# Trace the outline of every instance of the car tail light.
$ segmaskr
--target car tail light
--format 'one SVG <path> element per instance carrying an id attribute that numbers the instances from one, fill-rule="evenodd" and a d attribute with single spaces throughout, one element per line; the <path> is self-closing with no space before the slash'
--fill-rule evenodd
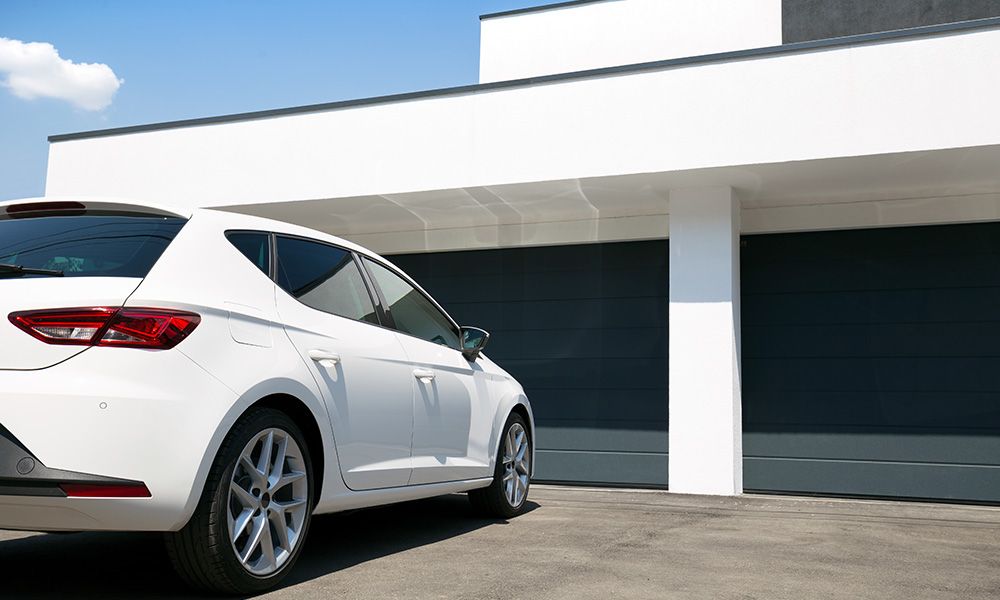
<path id="1" fill-rule="evenodd" d="M 174 347 L 189 335 L 201 321 L 200 315 L 188 312 L 153 308 L 124 308 L 95 307 L 89 308 L 54 309 L 11 313 L 8 318 L 13 324 L 35 338 L 49 344 L 93 346 L 110 346 L 155 349 L 168 349 Z"/>
<path id="2" fill-rule="evenodd" d="M 97 498 L 150 498 L 151 494 L 146 485 L 141 483 L 129 484 L 76 484 L 65 483 L 58 485 L 68 497 Z"/>

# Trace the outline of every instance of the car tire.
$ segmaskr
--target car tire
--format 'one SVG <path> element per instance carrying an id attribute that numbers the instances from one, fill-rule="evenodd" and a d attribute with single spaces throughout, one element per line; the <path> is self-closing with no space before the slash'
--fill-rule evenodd
<path id="1" fill-rule="evenodd" d="M 314 505 L 314 481 L 311 458 L 303 435 L 293 420 L 284 413 L 271 408 L 256 408 L 249 411 L 239 419 L 223 442 L 209 473 L 201 498 L 191 519 L 180 531 L 166 534 L 167 550 L 176 571 L 191 586 L 208 591 L 229 594 L 255 594 L 274 587 L 286 577 L 301 553 L 308 530 Z"/>
<path id="2" fill-rule="evenodd" d="M 533 458 L 531 433 L 525 420 L 519 413 L 513 412 L 508 418 L 502 430 L 497 456 L 493 480 L 488 487 L 473 490 L 468 493 L 469 498 L 476 511 L 489 517 L 512 518 L 524 512 L 530 485 L 531 463 Z"/>

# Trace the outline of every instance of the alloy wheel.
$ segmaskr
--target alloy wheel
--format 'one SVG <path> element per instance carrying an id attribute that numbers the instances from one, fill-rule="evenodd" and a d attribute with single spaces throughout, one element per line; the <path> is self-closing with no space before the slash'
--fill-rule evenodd
<path id="1" fill-rule="evenodd" d="M 511 507 L 519 507 L 526 497 L 529 483 L 530 465 L 530 453 L 528 436 L 523 426 L 516 422 L 508 429 L 504 443 L 503 464 L 504 472 L 502 480 L 504 496 Z"/>
<path id="2" fill-rule="evenodd" d="M 266 577 L 280 570 L 292 555 L 300 540 L 308 509 L 308 481 L 302 452 L 295 440 L 289 433 L 277 428 L 271 428 L 260 432 L 247 443 L 236 464 L 230 484 L 227 511 L 230 539 L 238 560 L 252 575 Z"/>

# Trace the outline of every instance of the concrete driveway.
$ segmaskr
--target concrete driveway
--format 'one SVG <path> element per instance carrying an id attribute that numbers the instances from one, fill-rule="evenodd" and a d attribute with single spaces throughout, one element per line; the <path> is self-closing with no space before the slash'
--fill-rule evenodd
<path id="1" fill-rule="evenodd" d="M 304 554 L 286 586 L 266 598 L 502 598 L 569 599 L 644 598 L 870 598 L 887 599 L 1000 598 L 1000 508 L 753 496 L 726 498 L 678 496 L 660 492 L 613 491 L 534 486 L 529 513 L 508 523 L 473 517 L 463 495 L 317 518 Z M 158 536 L 92 533 L 53 535 L 0 532 L 0 598 L 76 597 L 191 597 L 172 574 Z"/>

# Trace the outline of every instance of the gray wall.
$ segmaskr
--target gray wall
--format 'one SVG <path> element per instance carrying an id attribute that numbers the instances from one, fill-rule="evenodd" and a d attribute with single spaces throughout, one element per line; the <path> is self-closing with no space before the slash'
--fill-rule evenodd
<path id="1" fill-rule="evenodd" d="M 1000 0 L 783 0 L 783 42 L 788 43 L 908 28 L 1000 16 Z"/>

